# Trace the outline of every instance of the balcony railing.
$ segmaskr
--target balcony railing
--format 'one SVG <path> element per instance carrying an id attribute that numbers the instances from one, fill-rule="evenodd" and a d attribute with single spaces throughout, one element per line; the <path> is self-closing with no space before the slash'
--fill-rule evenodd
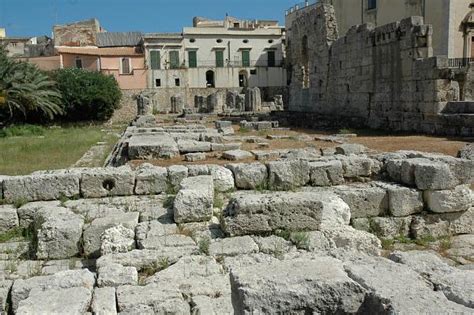
<path id="1" fill-rule="evenodd" d="M 162 67 L 162 69 L 175 69 L 198 68 L 247 68 L 268 67 L 272 68 L 273 67 L 278 68 L 284 66 L 284 60 L 275 60 L 274 62 L 270 62 L 266 59 L 256 60 L 251 60 L 247 63 L 245 63 L 241 60 L 235 60 L 231 61 L 227 60 L 224 60 L 224 63 L 218 66 L 216 60 L 201 60 L 197 59 L 197 65 L 193 67 L 189 67 L 189 63 L 186 59 L 179 67 L 171 67 L 167 62 L 165 67 Z M 158 68 L 153 70 L 159 70 Z"/>
<path id="2" fill-rule="evenodd" d="M 448 60 L 448 67 L 451 68 L 461 68 L 469 66 L 469 65 L 474 63 L 474 58 L 451 58 L 449 59 Z"/>

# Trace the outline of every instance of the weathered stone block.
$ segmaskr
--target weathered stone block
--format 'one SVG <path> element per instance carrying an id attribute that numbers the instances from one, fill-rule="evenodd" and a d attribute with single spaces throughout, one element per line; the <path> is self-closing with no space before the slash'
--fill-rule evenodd
<path id="1" fill-rule="evenodd" d="M 0 206 L 0 234 L 2 234 L 10 230 L 19 226 L 19 220 L 16 208 L 12 206 L 6 205 L 2 206 Z"/>
<path id="2" fill-rule="evenodd" d="M 140 195 L 160 194 L 161 193 L 166 192 L 167 188 L 168 180 L 168 172 L 166 168 L 161 167 L 157 167 L 150 164 L 143 164 L 137 169 L 136 173 L 136 177 L 135 194 Z"/>
<path id="3" fill-rule="evenodd" d="M 313 162 L 310 163 L 310 172 L 311 184 L 314 186 L 326 186 L 339 185 L 344 183 L 343 171 L 342 162 L 335 160 L 331 161 Z"/>
<path id="4" fill-rule="evenodd" d="M 97 257 L 100 255 L 101 245 L 101 238 L 103 233 L 107 230 L 111 228 L 116 226 L 121 225 L 129 229 L 134 230 L 138 223 L 139 216 L 139 212 L 131 212 L 129 213 L 124 213 L 122 214 L 118 213 L 113 216 L 106 217 L 93 220 L 89 225 L 84 227 L 83 239 L 84 247 L 84 255 L 91 257 Z"/>
<path id="5" fill-rule="evenodd" d="M 212 177 L 214 181 L 214 187 L 216 191 L 221 192 L 227 192 L 231 191 L 235 189 L 235 182 L 232 171 L 222 166 L 216 165 L 208 165 L 209 173 Z"/>
<path id="6" fill-rule="evenodd" d="M 175 157 L 179 155 L 179 151 L 178 146 L 176 142 L 171 136 L 162 134 L 157 134 L 155 135 L 135 135 L 131 137 L 128 141 L 128 155 L 129 159 L 136 160 L 144 160 L 152 158 L 171 158 Z"/>
<path id="7" fill-rule="evenodd" d="M 206 142 L 189 140 L 178 140 L 178 144 L 179 150 L 181 154 L 191 153 L 204 152 L 210 152 L 211 150 L 211 144 L 210 142 Z"/>
<path id="8" fill-rule="evenodd" d="M 97 198 L 111 196 L 126 196 L 133 195 L 135 183 L 135 175 L 131 168 L 127 166 L 117 168 L 104 168 L 88 169 L 82 173 L 81 186 L 81 193 L 84 198 Z"/>
<path id="9" fill-rule="evenodd" d="M 269 187 L 274 190 L 291 190 L 298 187 L 305 186 L 310 180 L 310 165 L 307 161 L 297 160 L 292 161 L 279 161 L 269 162 L 267 165 L 269 173 Z"/>
<path id="10" fill-rule="evenodd" d="M 231 199 L 228 207 L 225 212 L 225 231 L 231 235 L 242 235 L 266 233 L 280 229 L 290 231 L 313 230 L 318 230 L 325 226 L 348 225 L 350 220 L 350 209 L 340 198 L 333 194 L 322 192 L 302 192 L 298 193 L 281 193 L 249 194 L 237 195 Z"/>
<path id="11" fill-rule="evenodd" d="M 417 190 L 398 185 L 385 183 L 381 182 L 376 182 L 376 185 L 382 188 L 387 190 L 388 196 L 388 203 L 389 211 L 392 216 L 399 217 L 403 217 L 422 212 L 424 208 L 423 197 L 423 193 Z"/>
<path id="12" fill-rule="evenodd" d="M 235 180 L 236 187 L 240 189 L 247 189 L 252 190 L 258 188 L 265 189 L 267 185 L 268 175 L 267 168 L 264 164 L 258 163 L 253 163 L 249 164 L 231 164 L 226 166 L 233 172 Z"/>
<path id="13" fill-rule="evenodd" d="M 193 162 L 202 161 L 206 160 L 207 157 L 205 153 L 189 153 L 184 156 L 185 157 L 185 161 L 189 162 Z"/>
<path id="14" fill-rule="evenodd" d="M 111 265 L 101 266 L 98 270 L 98 278 L 97 283 L 99 287 L 117 287 L 125 285 L 138 285 L 138 273 L 135 267 L 124 267 L 118 264 L 109 264 Z"/>
<path id="15" fill-rule="evenodd" d="M 101 237 L 101 247 L 100 251 L 102 255 L 127 252 L 133 250 L 135 247 L 135 234 L 134 230 L 125 227 L 121 225 L 116 226 L 105 230 Z"/>
<path id="16" fill-rule="evenodd" d="M 221 239 L 211 243 L 209 247 L 209 254 L 212 256 L 234 256 L 254 253 L 258 252 L 259 248 L 253 239 L 249 236 L 243 236 L 241 237 L 236 237 Z"/>
<path id="17" fill-rule="evenodd" d="M 111 287 L 107 287 L 103 288 L 95 288 L 91 305 L 91 309 L 94 314 L 102 314 L 113 315 L 117 314 L 116 305 L 116 292 L 115 288 Z"/>
<path id="18" fill-rule="evenodd" d="M 235 314 L 258 313 L 297 313 L 303 309 L 310 313 L 356 313 L 364 301 L 365 295 L 365 289 L 346 275 L 341 261 L 328 257 L 320 257 L 313 259 L 297 259 L 256 264 L 247 267 L 231 269 L 230 279 L 232 288 L 232 301 Z M 287 275 L 283 277 L 274 275 Z"/>
<path id="19" fill-rule="evenodd" d="M 433 191 L 429 190 L 424 192 L 424 197 L 428 208 L 433 212 L 438 213 L 461 212 L 465 211 L 471 208 L 473 204 L 473 195 L 472 191 L 468 185 L 459 186 L 454 189 L 450 190 L 445 190 Z"/>
<path id="20" fill-rule="evenodd" d="M 343 144 L 336 147 L 336 154 L 349 156 L 350 155 L 356 155 L 364 153 L 368 151 L 368 148 L 362 145 L 358 144 L 346 143 L 347 144 Z"/>
<path id="21" fill-rule="evenodd" d="M 232 151 L 227 151 L 222 154 L 222 157 L 225 159 L 233 161 L 248 159 L 250 159 L 254 157 L 253 154 L 247 151 L 241 150 L 230 150 Z"/>
<path id="22" fill-rule="evenodd" d="M 47 208 L 42 210 L 37 214 L 36 219 L 37 224 L 36 235 L 37 242 L 36 247 L 36 255 L 38 259 L 65 259 L 74 257 L 80 253 L 80 242 L 84 223 L 82 217 L 64 208 Z"/>
<path id="23" fill-rule="evenodd" d="M 197 176 L 195 177 L 191 177 L 184 179 L 181 183 L 181 187 L 174 201 L 174 220 L 178 223 L 195 222 L 208 221 L 212 218 L 214 194 L 214 184 L 212 176 Z"/>
<path id="24" fill-rule="evenodd" d="M 344 178 L 368 177 L 372 176 L 373 174 L 378 168 L 376 164 L 378 161 L 366 157 L 358 156 L 348 156 L 350 157 L 342 156 L 337 156 L 337 159 L 341 161 L 343 167 L 344 173 Z"/>
<path id="25" fill-rule="evenodd" d="M 351 210 L 351 214 L 352 218 L 358 218 L 382 216 L 386 214 L 388 209 L 388 199 L 387 192 L 383 189 L 378 187 L 363 185 L 359 185 L 355 186 L 340 186 L 335 189 L 335 193 L 339 195 L 349 206 Z"/>
<path id="26" fill-rule="evenodd" d="M 3 196 L 6 201 L 12 203 L 19 200 L 28 201 L 54 200 L 63 197 L 73 197 L 79 195 L 79 175 L 73 172 L 63 171 L 55 171 L 57 172 L 39 174 L 26 176 L 14 176 L 4 179 L 3 184 Z"/>
<path id="27" fill-rule="evenodd" d="M 180 165 L 174 165 L 169 167 L 168 168 L 168 182 L 171 188 L 173 188 L 176 190 L 178 189 L 180 184 L 182 180 L 188 177 L 188 169 L 186 166 Z"/>
<path id="28" fill-rule="evenodd" d="M 415 164 L 414 174 L 415 178 L 415 182 L 417 187 L 422 190 L 442 190 L 451 189 L 457 186 L 457 182 L 455 178 L 448 165 L 441 163 L 433 162 L 419 162 Z"/>

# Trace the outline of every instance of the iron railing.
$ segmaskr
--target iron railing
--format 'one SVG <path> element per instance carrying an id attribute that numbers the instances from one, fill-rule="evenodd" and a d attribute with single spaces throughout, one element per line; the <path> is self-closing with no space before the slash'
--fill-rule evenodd
<path id="1" fill-rule="evenodd" d="M 216 60 L 202 60 L 198 59 L 196 66 L 190 67 L 188 60 L 184 60 L 178 67 L 173 67 L 165 62 L 166 66 L 163 68 L 168 69 L 173 69 L 196 68 L 247 68 L 270 67 L 274 67 L 278 68 L 284 66 L 284 61 L 283 59 L 272 62 L 264 58 L 258 60 L 250 60 L 249 63 L 245 63 L 241 60 L 224 60 L 224 63 L 218 66 Z"/>
<path id="2" fill-rule="evenodd" d="M 288 15 L 295 12 L 305 8 L 312 5 L 319 3 L 319 0 L 310 0 L 312 1 L 307 1 L 298 3 L 293 6 L 287 10 L 285 11 L 285 15 Z"/>
<path id="3" fill-rule="evenodd" d="M 469 66 L 469 65 L 474 63 L 474 58 L 451 58 L 449 59 L 448 60 L 448 67 L 451 68 L 461 68 Z"/>

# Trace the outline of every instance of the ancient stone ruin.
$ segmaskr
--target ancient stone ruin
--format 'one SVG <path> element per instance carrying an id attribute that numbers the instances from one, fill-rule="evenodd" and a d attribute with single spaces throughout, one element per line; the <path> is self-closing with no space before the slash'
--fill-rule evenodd
<path id="1" fill-rule="evenodd" d="M 209 164 L 179 164 L 163 167 L 146 164 L 133 168 L 129 166 L 87 169 L 73 169 L 37 172 L 27 176 L 0 177 L 0 192 L 4 205 L 0 206 L 0 233 L 22 233 L 25 237 L 0 243 L 1 268 L 0 305 L 2 312 L 20 314 L 43 313 L 113 314 L 117 313 L 196 314 L 265 314 L 305 312 L 322 313 L 473 313 L 474 209 L 471 187 L 474 176 L 474 162 L 470 160 L 418 152 L 372 153 L 361 145 L 341 144 L 333 150 L 302 150 L 283 153 L 271 160 L 247 163 Z M 160 133 L 160 148 L 137 149 L 135 136 L 143 142 L 149 134 L 149 129 L 136 129 L 128 142 L 128 150 L 134 154 L 171 156 L 181 153 L 197 154 L 223 144 L 211 140 L 223 137 L 217 130 L 229 129 L 230 123 L 219 121 L 213 134 L 205 126 L 187 125 L 156 128 L 155 133 Z M 433 251 L 399 251 L 391 247 L 393 240 L 403 240 L 407 244 L 434 242 L 443 256 Z M 196 139 L 203 136 L 211 142 L 202 145 Z"/>

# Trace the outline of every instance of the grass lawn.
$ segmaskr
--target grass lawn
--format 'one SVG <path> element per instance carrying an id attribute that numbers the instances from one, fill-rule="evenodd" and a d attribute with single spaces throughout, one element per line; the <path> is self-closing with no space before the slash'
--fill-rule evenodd
<path id="1" fill-rule="evenodd" d="M 5 175 L 24 175 L 39 170 L 58 169 L 70 167 L 87 151 L 98 142 L 107 142 L 111 148 L 118 138 L 111 133 L 106 131 L 103 126 L 98 125 L 66 126 L 42 127 L 25 125 L 27 126 L 23 126 L 11 127 L 0 131 L 0 174 Z M 102 161 L 107 157 L 105 153 Z"/>

